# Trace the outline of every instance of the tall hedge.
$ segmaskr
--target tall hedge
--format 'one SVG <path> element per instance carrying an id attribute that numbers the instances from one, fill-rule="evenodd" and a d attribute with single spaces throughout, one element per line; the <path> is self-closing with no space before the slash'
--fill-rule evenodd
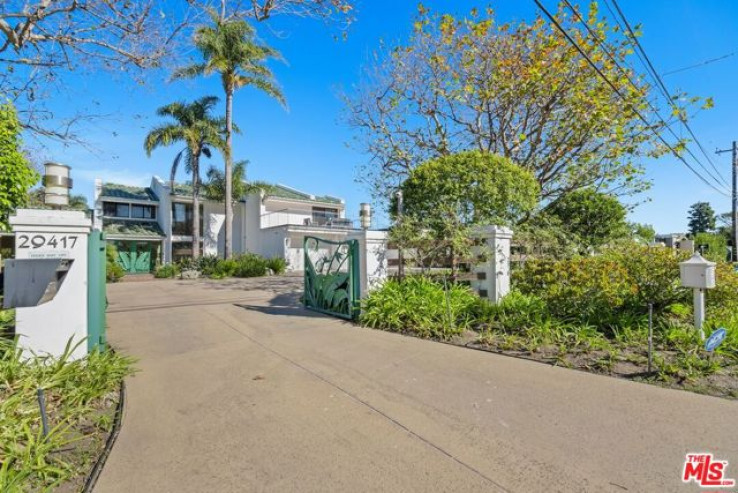
<path id="1" fill-rule="evenodd" d="M 28 199 L 28 192 L 39 178 L 38 174 L 32 167 L 21 149 L 22 145 L 20 136 L 21 128 L 15 109 L 10 103 L 0 105 L 0 230 L 8 230 L 8 217 L 16 208 L 26 206 Z"/>

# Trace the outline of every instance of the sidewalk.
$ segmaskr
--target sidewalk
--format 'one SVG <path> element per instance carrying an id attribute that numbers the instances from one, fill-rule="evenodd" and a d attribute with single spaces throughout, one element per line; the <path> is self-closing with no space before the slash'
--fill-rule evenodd
<path id="1" fill-rule="evenodd" d="M 139 358 L 140 373 L 128 381 L 128 398 L 121 433 L 97 485 L 96 492 L 181 491 L 534 491 L 700 491 L 696 485 L 682 485 L 681 476 L 685 453 L 708 451 L 729 462 L 728 477 L 738 478 L 738 403 L 559 368 L 363 328 L 301 310 L 290 291 L 294 285 L 273 280 L 264 291 L 256 281 L 227 282 L 143 282 L 110 286 L 109 339 L 117 349 Z"/>

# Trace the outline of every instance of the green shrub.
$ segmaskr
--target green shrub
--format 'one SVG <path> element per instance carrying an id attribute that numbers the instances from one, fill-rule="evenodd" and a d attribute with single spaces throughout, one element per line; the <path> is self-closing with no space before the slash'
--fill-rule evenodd
<path id="1" fill-rule="evenodd" d="M 577 322 L 599 326 L 611 326 L 617 323 L 619 313 L 638 292 L 637 287 L 621 263 L 602 257 L 584 257 L 569 260 L 551 261 L 528 261 L 523 268 L 516 270 L 514 277 L 515 286 L 522 294 L 538 296 L 546 305 L 551 315 L 564 321 Z"/>
<path id="2" fill-rule="evenodd" d="M 154 277 L 159 278 L 172 278 L 179 274 L 180 270 L 179 266 L 176 264 L 164 264 L 156 267 L 154 274 Z"/>
<path id="3" fill-rule="evenodd" d="M 690 295 L 689 291 L 681 286 L 679 275 L 679 262 L 686 260 L 690 254 L 683 252 L 677 252 L 668 248 L 631 245 L 626 248 L 608 250 L 603 256 L 607 259 L 617 263 L 624 268 L 636 288 L 634 293 L 626 302 L 627 308 L 637 312 L 644 313 L 649 302 L 654 303 L 655 310 L 659 311 L 666 307 L 675 303 L 688 303 Z"/>
<path id="4" fill-rule="evenodd" d="M 237 267 L 233 275 L 237 277 L 258 277 L 266 275 L 267 269 L 267 260 L 258 255 L 250 253 L 245 253 L 235 258 L 237 265 Z"/>
<path id="5" fill-rule="evenodd" d="M 198 269 L 203 275 L 207 276 L 211 276 L 220 260 L 216 255 L 208 255 L 202 257 L 198 259 Z"/>
<path id="6" fill-rule="evenodd" d="M 362 304 L 361 322 L 367 326 L 380 329 L 399 332 L 410 332 L 421 337 L 431 337 L 446 339 L 461 333 L 475 322 L 474 314 L 480 299 L 467 287 L 459 285 L 445 285 L 423 277 L 411 276 L 402 281 L 392 280 L 387 281 L 379 288 L 371 292 Z"/>
<path id="7" fill-rule="evenodd" d="M 284 258 L 278 257 L 274 257 L 267 260 L 267 267 L 272 270 L 274 274 L 279 275 L 283 274 L 286 270 L 287 266 L 287 262 Z"/>
<path id="8" fill-rule="evenodd" d="M 106 243 L 106 278 L 107 282 L 118 282 L 125 274 L 123 267 L 118 262 L 118 252 L 116 247 L 110 243 Z"/>
<path id="9" fill-rule="evenodd" d="M 217 261 L 212 269 L 211 277 L 216 278 L 232 277 L 235 273 L 238 267 L 238 262 L 234 259 L 221 259 Z"/>
<path id="10" fill-rule="evenodd" d="M 490 303 L 480 299 L 476 309 L 475 318 L 490 328 L 498 328 L 507 331 L 517 331 L 521 329 L 539 326 L 550 318 L 546 303 L 539 297 L 532 295 L 526 295 L 514 290 L 495 304 Z"/>

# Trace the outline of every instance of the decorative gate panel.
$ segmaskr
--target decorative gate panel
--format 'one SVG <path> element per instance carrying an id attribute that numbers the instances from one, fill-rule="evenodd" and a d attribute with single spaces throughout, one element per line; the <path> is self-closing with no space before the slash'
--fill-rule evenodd
<path id="1" fill-rule="evenodd" d="M 304 303 L 306 308 L 347 319 L 353 319 L 358 316 L 360 291 L 359 266 L 359 248 L 357 240 L 352 240 L 337 242 L 310 236 L 306 236 L 304 240 Z"/>

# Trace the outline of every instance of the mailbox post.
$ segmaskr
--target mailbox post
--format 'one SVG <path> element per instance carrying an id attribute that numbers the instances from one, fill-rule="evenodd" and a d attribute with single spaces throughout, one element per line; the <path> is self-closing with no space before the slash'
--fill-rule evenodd
<path id="1" fill-rule="evenodd" d="M 700 333 L 703 340 L 705 339 L 703 328 L 705 317 L 705 290 L 710 289 L 715 287 L 715 263 L 705 260 L 699 253 L 695 253 L 689 260 L 680 263 L 680 274 L 681 282 L 684 287 L 691 287 L 694 291 L 694 317 L 695 327 Z"/>
<path id="2" fill-rule="evenodd" d="M 91 221 L 82 211 L 65 211 L 20 209 L 9 219 L 15 233 L 17 269 L 44 273 L 40 265 L 54 263 L 46 295 L 32 305 L 20 303 L 16 309 L 16 333 L 20 336 L 19 345 L 40 354 L 62 355 L 69 340 L 74 344 L 81 342 L 88 336 L 88 239 L 91 229 Z M 84 357 L 87 353 L 87 343 L 78 345 L 71 355 L 72 360 Z M 27 283 L 38 282 L 38 279 L 28 279 Z M 23 296 L 14 296 L 19 300 Z M 13 286 L 14 291 L 19 287 Z"/>

